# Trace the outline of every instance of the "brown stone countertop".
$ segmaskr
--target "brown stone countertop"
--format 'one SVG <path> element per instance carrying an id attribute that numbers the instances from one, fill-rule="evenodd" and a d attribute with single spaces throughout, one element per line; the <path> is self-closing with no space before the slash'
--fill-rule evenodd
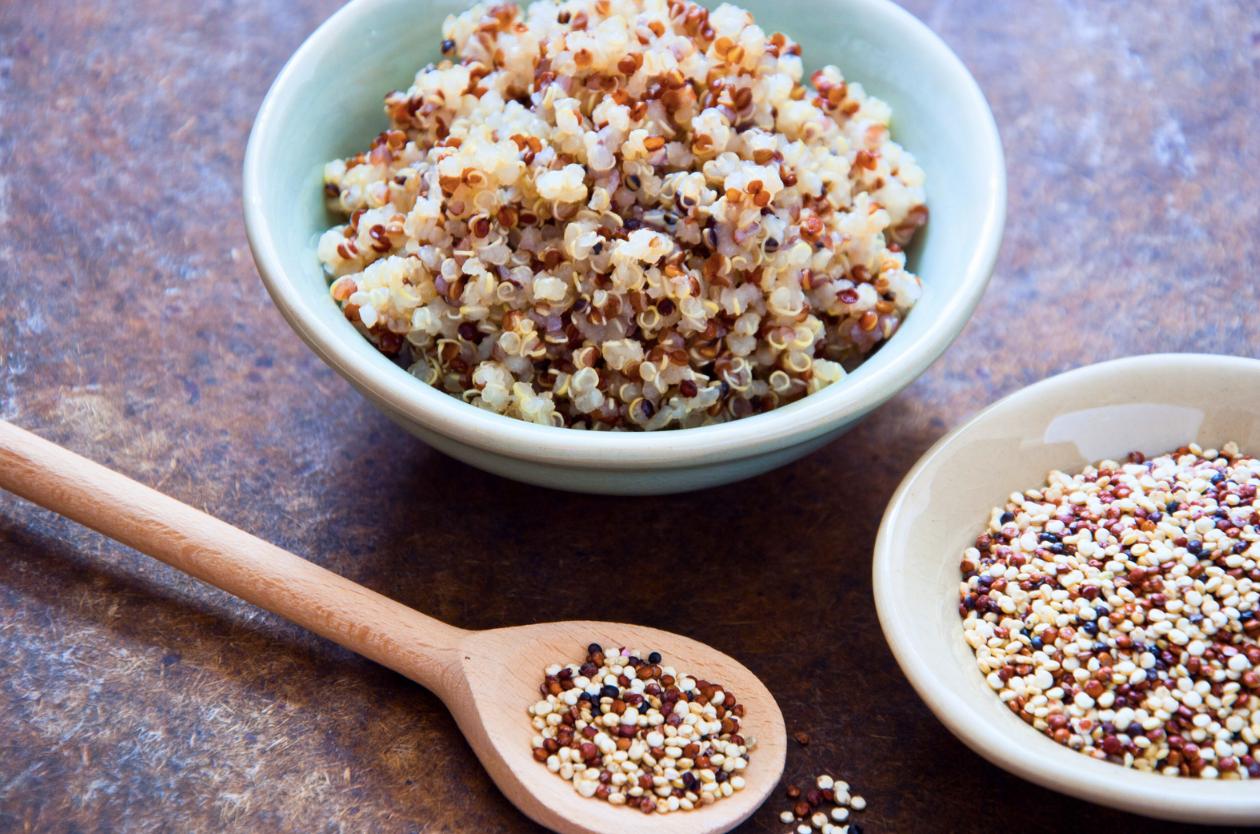
<path id="1" fill-rule="evenodd" d="M 275 72 L 338 0 L 43 0 L 0 4 L 0 415 L 385 593 L 466 628 L 558 618 L 620 618 L 686 633 L 737 656 L 771 684 L 791 728 L 811 733 L 812 745 L 790 751 L 790 773 L 833 768 L 870 801 L 861 821 L 867 832 L 1187 831 L 1073 801 L 1008 776 L 962 746 L 927 711 L 904 680 L 880 634 L 870 593 L 870 551 L 884 505 L 907 468 L 946 429 L 997 397 L 1058 371 L 1107 358 L 1159 350 L 1260 353 L 1260 18 L 1253 0 L 1149 0 L 1145 2 L 904 0 L 964 58 L 992 102 L 1009 157 L 1010 207 L 1005 247 L 992 285 L 965 334 L 926 375 L 850 434 L 802 462 L 746 483 L 683 497 L 607 501 L 520 486 L 452 462 L 398 431 L 303 347 L 269 302 L 248 255 L 239 206 L 241 157 L 252 118 Z M 416 685 L 50 514 L 0 493 L 0 832 L 526 832 L 538 830 L 495 792 L 439 702 Z M 776 799 L 740 831 L 780 833 Z M 627 583 L 621 565 L 655 565 L 645 581 Z M 676 604 L 680 586 L 696 579 L 689 608 Z"/>

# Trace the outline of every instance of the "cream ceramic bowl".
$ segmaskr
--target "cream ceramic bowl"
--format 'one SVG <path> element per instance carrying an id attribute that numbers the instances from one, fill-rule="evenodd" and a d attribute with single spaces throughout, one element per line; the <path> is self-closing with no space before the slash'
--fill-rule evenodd
<path id="1" fill-rule="evenodd" d="M 331 299 L 315 250 L 317 235 L 333 224 L 321 197 L 323 163 L 365 148 L 386 123 L 381 107 L 385 92 L 408 86 L 419 66 L 439 58 L 440 28 L 445 15 L 466 9 L 469 0 L 352 0 L 312 34 L 280 72 L 257 116 L 246 153 L 243 188 L 247 234 L 261 277 L 286 320 L 316 353 L 399 425 L 451 456 L 488 471 L 535 484 L 588 492 L 636 494 L 690 490 L 745 478 L 789 462 L 828 442 L 917 378 L 962 330 L 988 281 L 999 246 L 1005 211 L 1005 168 L 997 129 L 981 92 L 958 58 L 917 19 L 887 0 L 748 0 L 744 3 L 768 31 L 782 29 L 801 41 L 810 65 L 831 62 L 893 106 L 894 137 L 914 153 L 926 171 L 931 221 L 912 253 L 912 265 L 924 279 L 925 294 L 895 338 L 842 383 L 775 412 L 722 425 L 654 434 L 589 432 L 532 425 L 475 408 L 420 382 L 377 352 L 343 317 Z"/>
<path id="2" fill-rule="evenodd" d="M 1037 383 L 993 405 L 937 443 L 910 472 L 887 508 L 875 548 L 874 588 L 881 625 L 899 663 L 919 695 L 950 730 L 976 752 L 1010 772 L 1054 790 L 1135 813 L 1191 823 L 1260 824 L 1260 787 L 1253 783 L 1192 780 L 1136 772 L 1083 756 L 1051 741 L 1012 715 L 986 684 L 964 639 L 958 609 L 961 552 L 982 532 L 991 507 L 1000 505 L 1010 493 L 1038 485 L 1050 469 L 1075 470 L 1103 458 L 1122 459 L 1129 452 L 1162 453 L 1191 441 L 1217 448 L 1232 439 L 1251 455 L 1260 452 L 1260 360 L 1206 355 L 1157 355 L 1123 359 L 1083 368 Z"/>

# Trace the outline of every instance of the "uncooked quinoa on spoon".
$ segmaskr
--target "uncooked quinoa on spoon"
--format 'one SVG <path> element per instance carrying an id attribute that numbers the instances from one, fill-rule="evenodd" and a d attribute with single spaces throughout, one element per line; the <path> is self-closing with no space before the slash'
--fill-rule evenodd
<path id="1" fill-rule="evenodd" d="M 385 97 L 391 125 L 365 152 L 327 165 L 324 186 L 333 210 L 349 219 L 322 235 L 318 253 L 332 279 L 331 293 L 346 315 L 382 352 L 399 357 L 418 378 L 480 407 L 537 423 L 578 428 L 659 429 L 721 422 L 773 409 L 841 380 L 846 370 L 892 336 L 921 291 L 902 250 L 927 218 L 922 170 L 889 135 L 890 109 L 828 65 L 805 82 L 800 47 L 783 34 L 767 34 L 741 9 L 725 4 L 712 11 L 681 0 L 574 0 L 562 3 L 479 5 L 444 23 L 443 62 L 420 70 L 411 88 Z"/>

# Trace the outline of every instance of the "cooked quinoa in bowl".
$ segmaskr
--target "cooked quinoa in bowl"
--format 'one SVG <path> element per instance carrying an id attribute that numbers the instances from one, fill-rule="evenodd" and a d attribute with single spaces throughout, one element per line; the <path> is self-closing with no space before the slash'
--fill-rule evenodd
<path id="1" fill-rule="evenodd" d="M 927 218 L 923 173 L 911 155 L 890 139 L 890 108 L 828 65 L 805 80 L 800 47 L 783 34 L 763 32 L 748 13 L 729 4 L 710 10 L 680 0 L 543 0 L 527 7 L 479 5 L 444 22 L 441 63 L 420 70 L 411 88 L 385 97 L 390 126 L 362 153 L 327 164 L 323 182 L 331 209 L 346 220 L 321 236 L 317 250 L 343 314 L 381 351 L 398 359 L 418 378 L 474 405 L 535 423 L 590 429 L 654 429 L 701 426 L 768 411 L 831 385 L 893 334 L 920 295 L 920 280 L 907 269 L 904 249 Z"/>

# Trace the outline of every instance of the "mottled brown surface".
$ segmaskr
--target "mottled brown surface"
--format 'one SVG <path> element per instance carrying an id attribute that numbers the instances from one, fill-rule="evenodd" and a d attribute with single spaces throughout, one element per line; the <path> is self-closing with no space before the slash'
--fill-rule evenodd
<path id="1" fill-rule="evenodd" d="M 248 254 L 238 208 L 240 158 L 255 109 L 280 64 L 338 0 L 46 1 L 0 4 L 0 414 L 392 596 L 467 628 L 556 618 L 617 617 L 688 633 L 737 656 L 771 683 L 792 729 L 808 730 L 815 742 L 790 754 L 789 769 L 835 768 L 869 798 L 868 832 L 957 831 L 1177 830 L 1078 803 L 1010 778 L 965 749 L 930 716 L 899 673 L 877 627 L 869 587 L 869 553 L 882 508 L 905 470 L 948 427 L 1003 393 L 1078 364 L 1157 349 L 1255 354 L 1260 350 L 1260 200 L 1260 17 L 1252 0 L 996 3 L 985 0 L 908 0 L 973 69 L 994 107 L 1010 159 L 1010 223 L 997 275 L 971 326 L 932 371 L 854 432 L 806 461 L 748 483 L 681 498 L 602 501 L 514 485 L 452 462 L 398 432 L 300 344 L 268 302 Z M 0 494 L 0 831 L 528 832 L 536 829 L 494 792 L 439 703 L 417 686 L 45 512 Z M 782 831 L 775 801 L 742 831 Z M 628 585 L 622 564 L 645 579 Z"/>

